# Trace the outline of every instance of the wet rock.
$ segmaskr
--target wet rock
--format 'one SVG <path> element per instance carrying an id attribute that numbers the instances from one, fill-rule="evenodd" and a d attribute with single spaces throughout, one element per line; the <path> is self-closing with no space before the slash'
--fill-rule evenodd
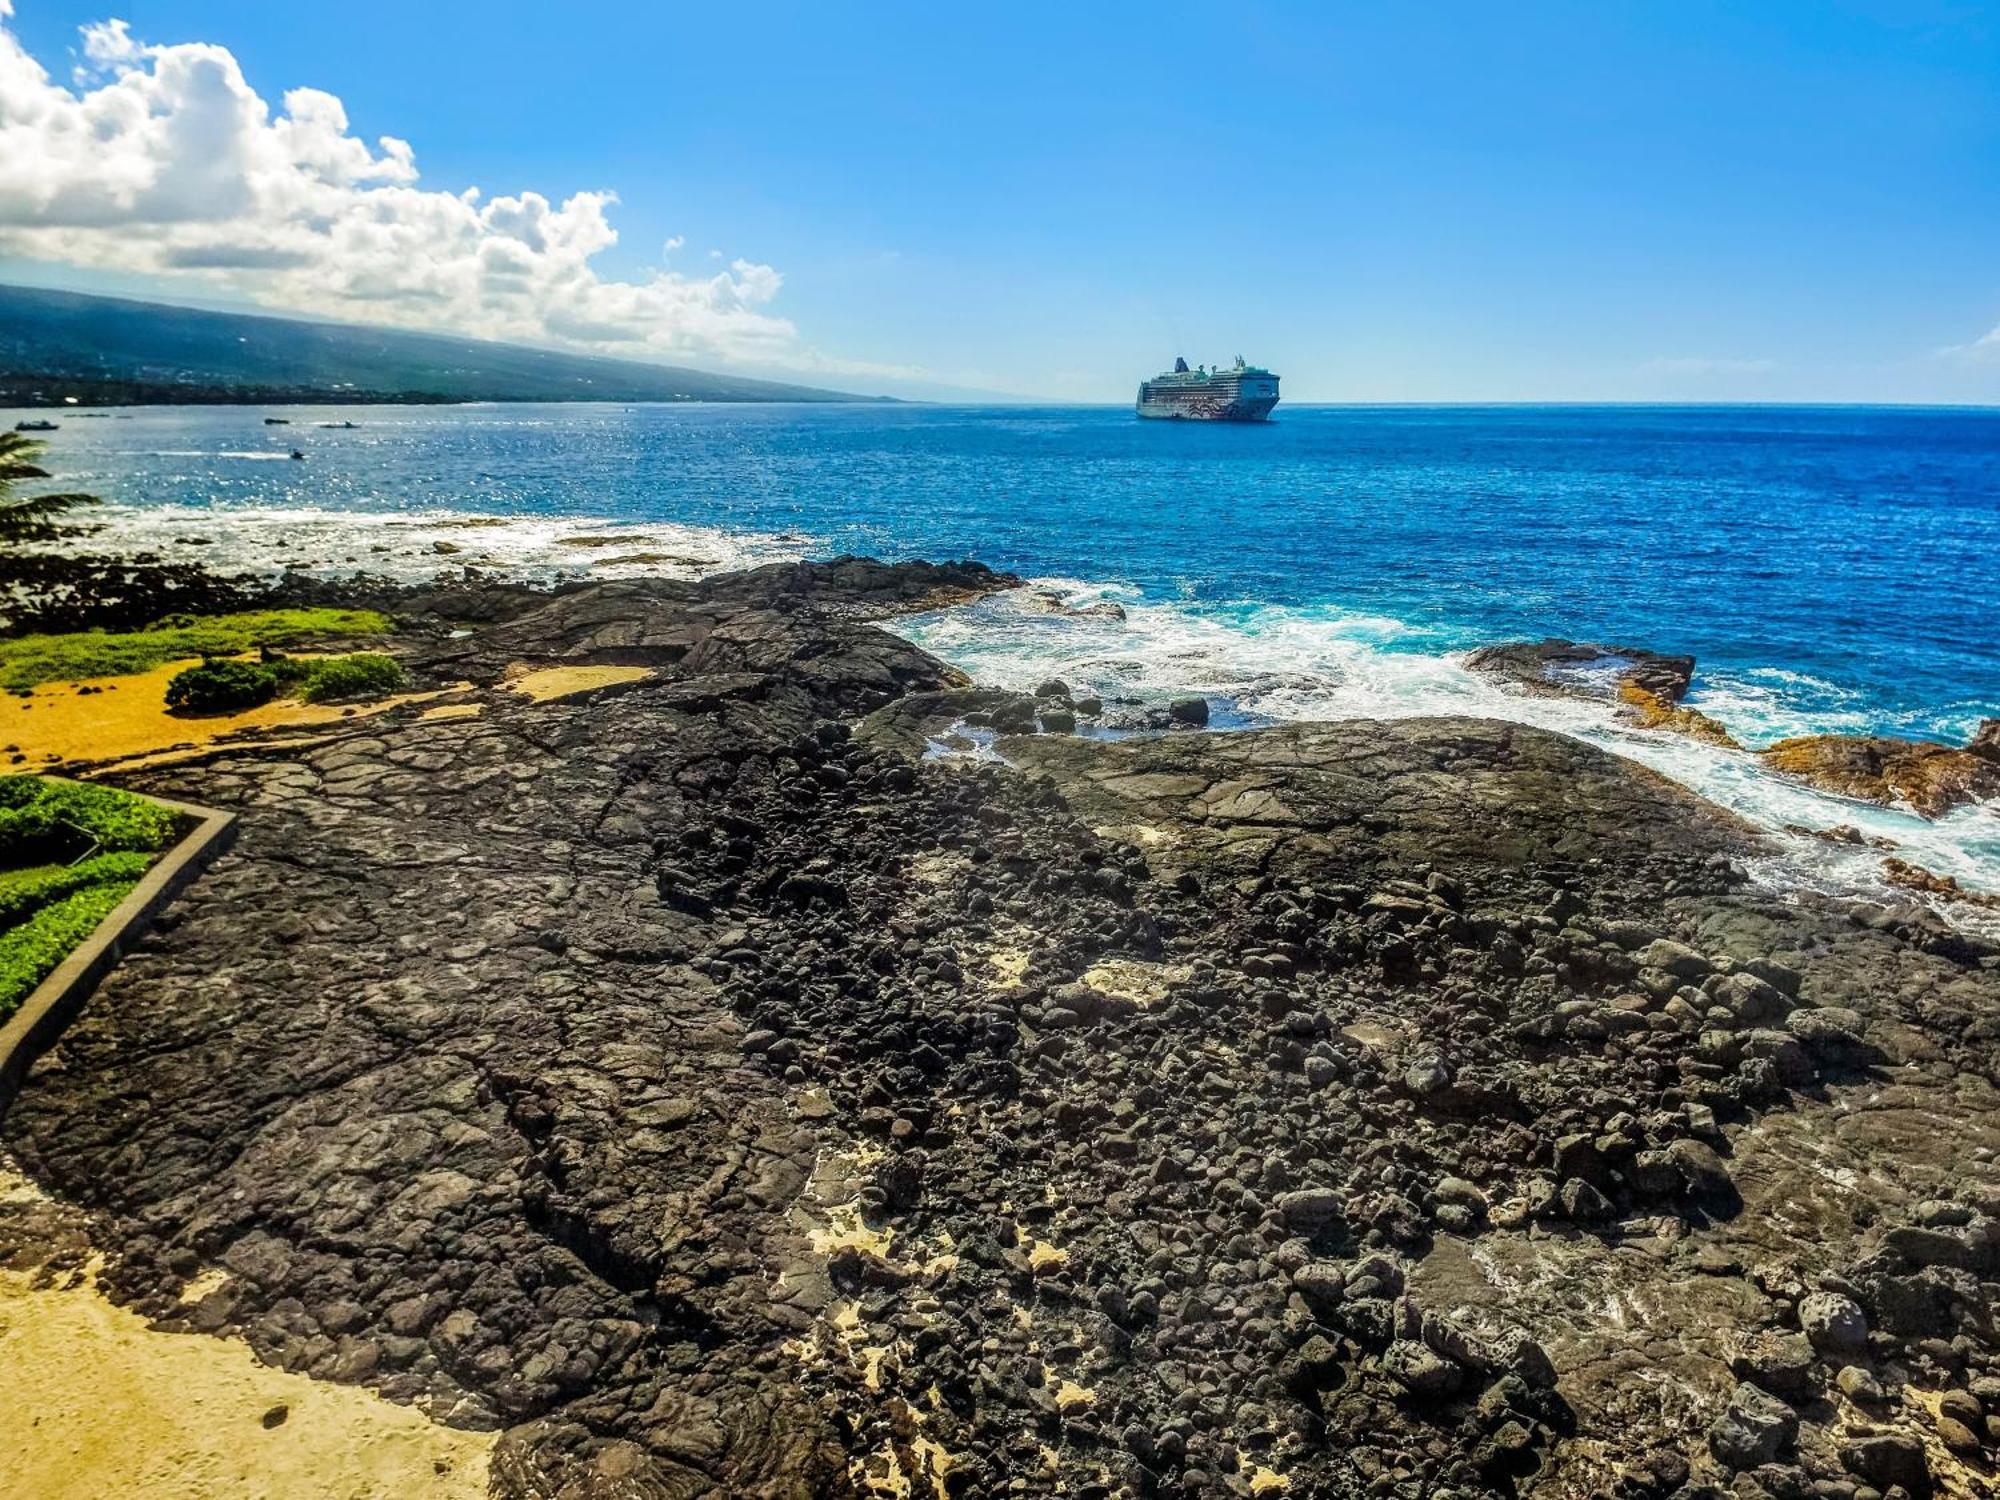
<path id="1" fill-rule="evenodd" d="M 1208 700 L 1198 697 L 1175 698 L 1168 704 L 1167 715 L 1170 723 L 1178 727 L 1205 727 L 1209 721 L 1210 714 Z"/>
<path id="2" fill-rule="evenodd" d="M 1819 735 L 1782 740 L 1757 753 L 1766 766 L 1837 794 L 1888 805 L 1906 805 L 1927 818 L 1935 818 L 1964 803 L 2000 797 L 2000 763 L 1986 755 L 1931 742 L 1880 736 Z"/>
<path id="3" fill-rule="evenodd" d="M 1620 687 L 1629 686 L 1675 705 L 1687 694 L 1695 664 L 1694 657 L 1664 655 L 1635 648 L 1609 647 L 1554 638 L 1536 642 L 1518 642 L 1479 648 L 1465 662 L 1470 669 L 1502 676 L 1531 692 L 1578 697 L 1615 697 Z"/>

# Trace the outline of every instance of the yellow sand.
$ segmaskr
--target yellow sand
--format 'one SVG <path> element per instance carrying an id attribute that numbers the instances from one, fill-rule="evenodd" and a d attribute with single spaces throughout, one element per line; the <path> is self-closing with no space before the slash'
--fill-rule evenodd
<path id="1" fill-rule="evenodd" d="M 189 746 L 203 746 L 243 730 L 322 725 L 374 715 L 403 702 L 420 701 L 438 694 L 401 695 L 358 706 L 278 700 L 235 714 L 177 717 L 167 712 L 164 699 L 167 684 L 177 673 L 200 662 L 198 658 L 171 662 L 146 673 L 39 686 L 27 697 L 0 696 L 0 746 L 13 745 L 28 760 L 2 769 L 44 769 L 58 764 L 119 759 Z M 103 690 L 84 694 L 85 686 Z"/>
<path id="2" fill-rule="evenodd" d="M 638 667 L 577 665 L 528 669 L 518 663 L 508 674 L 505 686 L 535 702 L 546 702 L 613 685 L 643 680 L 654 675 L 652 668 Z"/>
<path id="3" fill-rule="evenodd" d="M 357 1387 L 327 1384 L 262 1366 L 243 1343 L 214 1337 L 152 1331 L 138 1315 L 110 1303 L 91 1284 L 38 1290 L 28 1275 L 0 1271 L 0 1443 L 7 1492 L 44 1500 L 99 1500 L 111 1496 L 145 1496 L 149 1500 L 287 1500 L 297 1496 L 333 1500 L 471 1500 L 485 1496 L 493 1435 L 452 1430 Z M 284 1422 L 266 1429 L 264 1415 L 282 1404 L 289 1409 Z"/>
<path id="4" fill-rule="evenodd" d="M 1095 1391 L 1065 1378 L 1058 1385 L 1054 1398 L 1058 1411 L 1064 1415 L 1073 1415 L 1094 1405 L 1097 1399 Z"/>
<path id="5" fill-rule="evenodd" d="M 1102 960 L 1082 975 L 1082 984 L 1101 993 L 1125 1000 L 1143 1009 L 1153 1006 L 1166 999 L 1172 985 L 1186 979 L 1190 972 L 1186 965 L 1153 963 L 1117 958 Z"/>

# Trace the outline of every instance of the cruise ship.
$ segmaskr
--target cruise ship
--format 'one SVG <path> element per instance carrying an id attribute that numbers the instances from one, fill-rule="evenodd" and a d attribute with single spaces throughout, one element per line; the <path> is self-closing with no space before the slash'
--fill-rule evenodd
<path id="1" fill-rule="evenodd" d="M 1279 378 L 1267 370 L 1246 365 L 1240 355 L 1232 368 L 1189 368 L 1184 358 L 1177 359 L 1173 370 L 1144 381 L 1139 388 L 1136 406 L 1137 415 L 1143 418 L 1252 422 L 1265 420 L 1278 401 Z"/>

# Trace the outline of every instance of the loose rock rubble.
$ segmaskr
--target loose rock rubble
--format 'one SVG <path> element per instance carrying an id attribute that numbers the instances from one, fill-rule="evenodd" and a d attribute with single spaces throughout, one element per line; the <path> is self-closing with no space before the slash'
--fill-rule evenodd
<path id="1" fill-rule="evenodd" d="M 537 704 L 495 691 L 478 717 L 372 728 L 309 749 L 136 774 L 132 784 L 241 811 L 243 835 L 33 1073 L 0 1133 L 46 1187 L 93 1212 L 110 1286 L 168 1325 L 241 1335 L 273 1364 L 379 1388 L 459 1424 L 502 1428 L 495 1492 L 518 1496 L 878 1495 L 1722 1496 L 1863 1500 L 1989 1492 L 2000 1441 L 1999 949 L 1917 908 L 1786 904 L 1748 882 L 1749 829 L 1650 773 L 1559 735 L 1479 720 L 1360 722 L 1103 741 L 1067 733 L 1099 711 L 1052 683 L 1032 695 L 982 690 L 864 619 L 1011 583 L 981 570 L 841 562 L 682 585 L 614 584 L 500 606 L 471 638 L 436 643 L 436 670 L 491 685 L 517 662 L 647 666 L 614 694 Z M 938 753 L 973 724 L 982 755 Z"/>

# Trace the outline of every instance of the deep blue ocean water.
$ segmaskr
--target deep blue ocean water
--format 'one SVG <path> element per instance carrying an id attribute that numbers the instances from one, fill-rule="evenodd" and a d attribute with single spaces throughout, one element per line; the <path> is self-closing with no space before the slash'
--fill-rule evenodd
<path id="1" fill-rule="evenodd" d="M 1286 407 L 1257 427 L 1140 422 L 1125 408 L 949 408 L 925 406 L 288 408 L 291 426 L 264 426 L 271 408 L 148 408 L 110 419 L 63 414 L 50 467 L 117 504 L 114 524 L 171 546 L 199 533 L 217 561 L 289 559 L 417 571 L 460 560 L 608 572 L 853 551 L 889 556 L 974 557 L 1043 581 L 1071 604 L 1114 599 L 1128 612 L 1124 625 L 1006 604 L 912 626 L 918 639 L 985 676 L 1010 681 L 1052 670 L 1141 696 L 1192 688 L 1217 695 L 1232 723 L 1333 714 L 1493 710 L 1492 690 L 1457 669 L 1456 654 L 1487 641 L 1552 634 L 1697 655 L 1699 702 L 1752 744 L 1806 729 L 1871 730 L 1958 738 L 2000 707 L 2000 411 L 1957 409 L 1572 407 Z M 1689 768 L 1648 745 L 1644 758 L 1726 800 L 1770 800 L 1770 789 L 1746 768 Z M 1955 824 L 1957 847 L 2000 862 L 1992 817 Z M 508 524 L 433 531 L 443 512 L 508 518 Z"/>

